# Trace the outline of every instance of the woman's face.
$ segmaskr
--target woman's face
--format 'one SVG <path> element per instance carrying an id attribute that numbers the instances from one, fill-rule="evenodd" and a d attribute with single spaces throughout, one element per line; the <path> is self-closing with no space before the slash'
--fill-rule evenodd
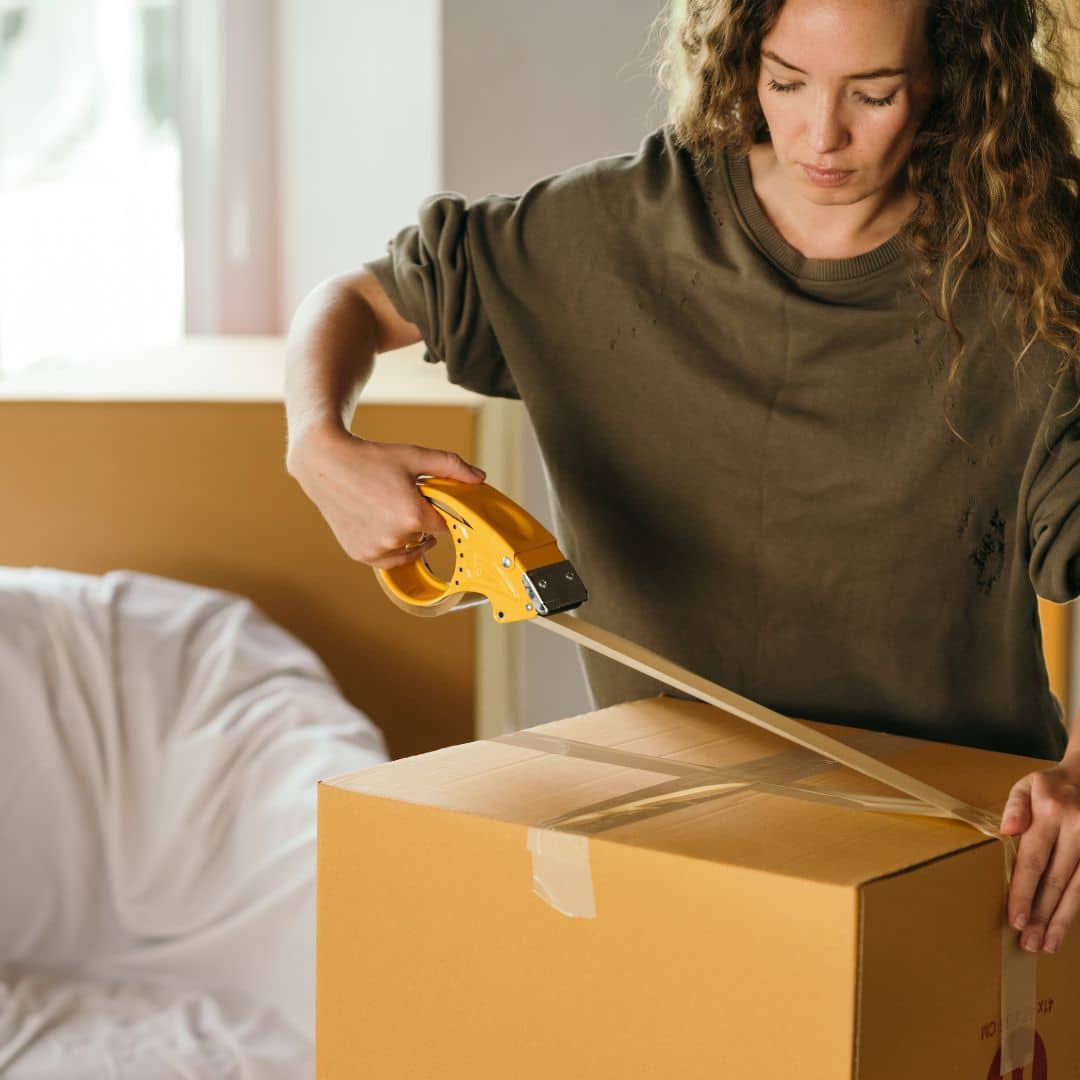
<path id="1" fill-rule="evenodd" d="M 932 101 L 935 87 L 925 32 L 927 0 L 786 0 L 775 25 L 763 39 L 757 91 L 778 163 L 798 192 L 823 205 L 850 204 L 890 185 L 907 160 L 912 140 Z M 840 172 L 820 174 L 814 168 Z"/>

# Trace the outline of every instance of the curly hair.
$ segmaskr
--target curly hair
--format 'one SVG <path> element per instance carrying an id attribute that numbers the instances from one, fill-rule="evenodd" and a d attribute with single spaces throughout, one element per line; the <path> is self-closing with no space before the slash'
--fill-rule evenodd
<path id="1" fill-rule="evenodd" d="M 1080 375 L 1080 244 L 1080 162 L 1075 151 L 1077 87 L 1069 69 L 1070 53 L 1060 17 L 1042 0 L 927 0 L 927 40 L 939 90 L 915 138 L 905 167 L 908 186 L 919 202 L 897 237 L 914 256 L 910 281 L 936 316 L 947 325 L 954 348 L 945 389 L 952 388 L 959 375 L 966 344 L 954 317 L 954 303 L 966 276 L 977 267 L 987 273 L 1001 310 L 993 313 L 995 321 L 1011 307 L 1018 340 L 1016 375 L 1026 352 L 1039 339 L 1062 354 L 1059 373 L 1072 363 Z M 785 0 L 686 0 L 686 12 L 673 28 L 660 62 L 660 82 L 669 93 L 672 136 L 704 167 L 723 145 L 742 155 L 769 135 L 756 90 L 762 40 L 776 22 Z M 1076 30 L 1063 10 L 1065 28 Z"/>

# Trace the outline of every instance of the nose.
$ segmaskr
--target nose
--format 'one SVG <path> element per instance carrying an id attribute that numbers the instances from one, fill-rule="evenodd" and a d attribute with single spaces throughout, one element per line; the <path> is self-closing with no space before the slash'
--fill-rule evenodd
<path id="1" fill-rule="evenodd" d="M 835 99 L 823 94 L 818 96 L 813 106 L 814 112 L 810 119 L 808 133 L 809 143 L 815 153 L 822 155 L 842 149 L 849 140 L 849 134 L 842 110 Z"/>

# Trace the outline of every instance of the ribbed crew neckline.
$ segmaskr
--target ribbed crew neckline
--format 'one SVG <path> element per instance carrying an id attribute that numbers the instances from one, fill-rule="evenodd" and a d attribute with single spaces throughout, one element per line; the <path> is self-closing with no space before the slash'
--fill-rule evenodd
<path id="1" fill-rule="evenodd" d="M 821 259 L 807 258 L 785 240 L 768 219 L 761 207 L 753 188 L 748 156 L 731 154 L 725 147 L 723 153 L 724 170 L 729 181 L 736 203 L 744 218 L 747 227 L 769 258 L 780 268 L 794 277 L 820 282 L 839 281 L 850 281 L 883 269 L 898 261 L 903 249 L 903 244 L 898 233 L 872 250 L 850 258 L 838 259 Z"/>

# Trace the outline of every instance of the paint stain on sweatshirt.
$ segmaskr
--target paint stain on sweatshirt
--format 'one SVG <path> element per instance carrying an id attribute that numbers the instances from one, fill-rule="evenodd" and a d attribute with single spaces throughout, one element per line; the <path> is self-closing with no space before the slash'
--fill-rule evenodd
<path id="1" fill-rule="evenodd" d="M 1001 516 L 998 508 L 995 508 L 988 528 L 980 539 L 978 546 L 968 557 L 976 569 L 976 585 L 985 594 L 989 594 L 995 582 L 1000 576 L 1004 563 L 1005 541 L 1005 521 Z"/>

